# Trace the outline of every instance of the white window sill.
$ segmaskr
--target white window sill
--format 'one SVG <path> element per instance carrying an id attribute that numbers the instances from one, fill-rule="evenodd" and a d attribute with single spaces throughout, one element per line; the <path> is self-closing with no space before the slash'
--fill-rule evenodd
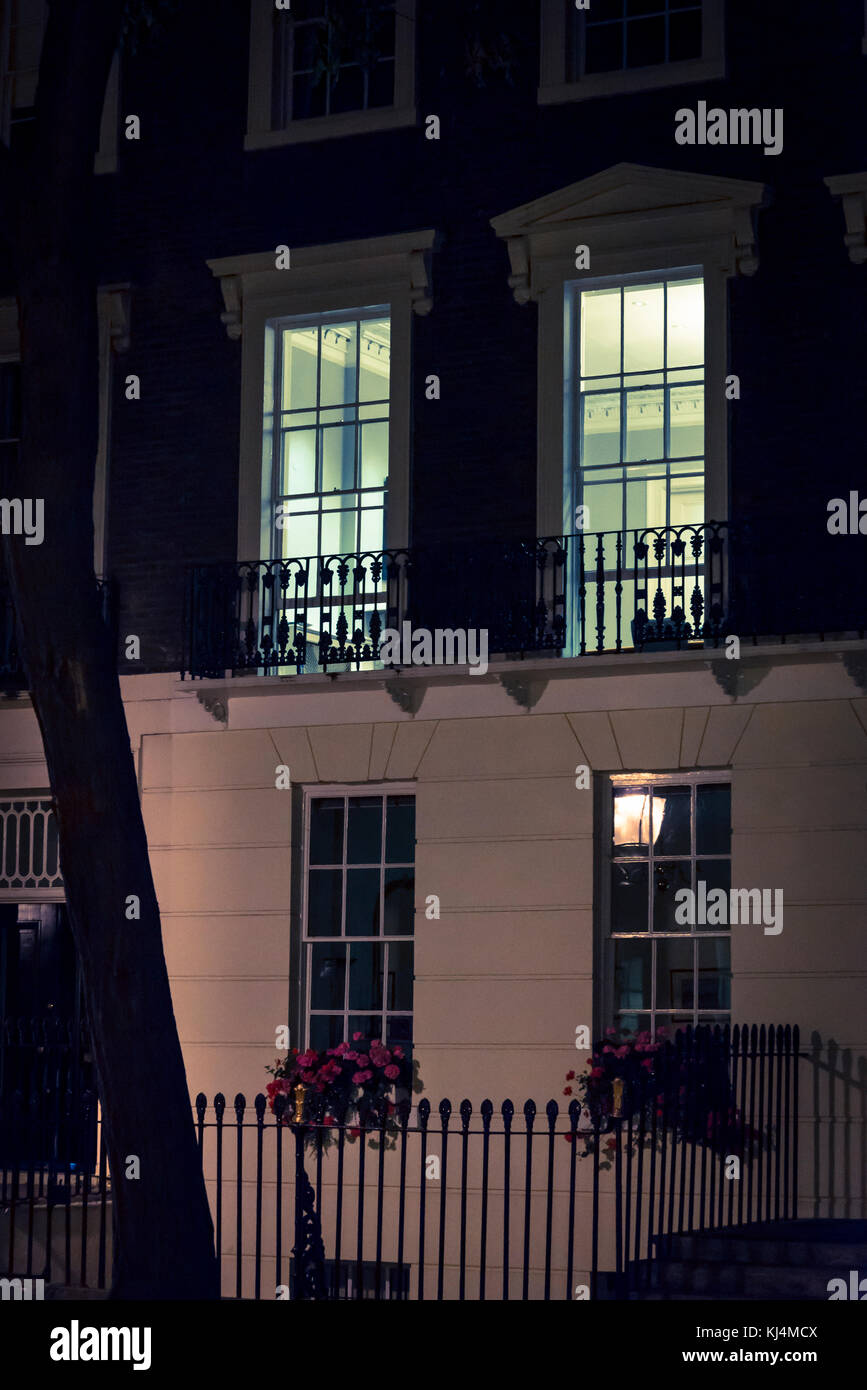
<path id="1" fill-rule="evenodd" d="M 249 151 L 382 131 L 414 125 L 417 119 L 415 106 L 401 108 L 387 107 L 312 118 L 292 122 L 286 129 L 249 132 L 245 137 L 244 149 Z"/>
<path id="2" fill-rule="evenodd" d="M 630 70 L 623 70 L 588 75 L 579 81 L 542 86 L 538 90 L 538 101 L 540 106 L 636 92 L 717 79 L 725 77 L 725 61 L 721 58 L 693 60 Z"/>

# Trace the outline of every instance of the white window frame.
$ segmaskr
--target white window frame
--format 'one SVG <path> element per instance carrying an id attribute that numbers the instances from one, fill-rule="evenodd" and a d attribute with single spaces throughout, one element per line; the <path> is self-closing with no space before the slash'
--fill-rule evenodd
<path id="1" fill-rule="evenodd" d="M 308 938 L 306 932 L 308 904 L 309 858 L 312 801 L 332 797 L 412 796 L 417 805 L 418 788 L 416 783 L 396 783 L 318 785 L 304 788 L 302 823 L 302 878 L 300 894 L 300 912 L 298 921 L 299 961 L 299 976 L 297 984 L 297 1027 L 304 1047 L 309 1046 L 310 998 L 311 983 L 307 947 L 319 941 L 324 942 L 338 938 Z M 411 941 L 415 950 L 417 939 L 413 920 L 413 934 L 408 937 L 379 937 L 382 942 L 396 942 Z M 415 1017 L 415 992 L 413 989 L 413 1009 L 409 1011 L 390 1011 L 402 1016 Z M 344 941 L 367 941 L 364 937 L 343 937 Z M 343 863 L 346 868 L 346 843 L 343 847 Z M 417 858 L 413 859 L 413 869 L 417 869 Z"/>
<path id="2" fill-rule="evenodd" d="M 107 81 L 100 131 L 100 142 L 93 168 L 96 174 L 113 173 L 117 171 L 118 165 L 120 64 L 119 55 L 115 54 Z M 11 81 L 8 63 L 10 42 L 11 4 L 0 2 L 0 141 L 8 145 L 11 125 Z M 47 3 L 44 7 L 47 16 Z"/>
<path id="3" fill-rule="evenodd" d="M 592 281 L 694 268 L 703 276 L 705 292 L 705 518 L 724 522 L 728 513 L 727 403 L 724 386 L 728 369 L 727 278 L 737 272 L 752 275 L 758 267 L 752 215 L 763 199 L 764 185 L 705 175 L 669 171 L 623 163 L 491 220 L 496 234 L 507 242 L 512 271 L 509 281 L 518 304 L 538 303 L 537 536 L 572 534 L 576 530 L 568 477 L 572 459 L 567 445 L 564 389 L 569 363 L 564 305 L 568 285 L 582 279 Z M 590 247 L 590 268 L 585 272 L 575 270 L 577 245 Z"/>
<path id="4" fill-rule="evenodd" d="M 596 947 L 598 967 L 594 972 L 596 983 L 596 1035 L 615 1022 L 614 997 L 615 972 L 613 942 L 618 939 L 665 939 L 702 940 L 723 937 L 732 943 L 731 923 L 725 928 L 709 928 L 686 927 L 679 933 L 652 933 L 652 922 L 645 933 L 619 933 L 616 938 L 611 932 L 611 881 L 612 813 L 613 795 L 617 787 L 646 783 L 658 786 L 688 784 L 692 786 L 728 784 L 732 788 L 731 770 L 701 769 L 668 773 L 648 772 L 606 774 L 603 782 L 605 801 L 600 809 L 597 854 L 599 890 L 597 896 L 596 923 Z M 655 1021 L 656 1013 L 686 1013 L 686 1009 L 656 1010 L 656 970 L 654 953 L 651 980 L 651 1004 L 649 1009 L 634 1011 L 651 1014 L 651 1030 L 658 1026 Z M 687 856 L 666 856 L 675 859 L 688 858 L 692 864 L 697 858 L 733 861 L 731 844 L 729 854 L 717 856 L 691 854 Z M 734 973 L 730 949 L 730 967 L 731 985 L 729 1010 L 704 1011 L 733 1016 L 732 998 L 734 982 Z M 697 992 L 694 996 L 693 1015 L 699 1013 Z"/>
<path id="5" fill-rule="evenodd" d="M 275 269 L 275 253 L 210 260 L 208 266 L 221 285 L 225 309 L 222 318 L 230 338 L 242 338 L 240 461 L 238 532 L 238 560 L 274 558 L 268 554 L 272 535 L 270 460 L 265 454 L 263 435 L 264 384 L 267 367 L 266 330 L 270 320 L 387 305 L 391 321 L 391 358 L 388 497 L 385 548 L 402 548 L 410 541 L 411 362 L 413 313 L 423 315 L 430 311 L 429 258 L 436 237 L 433 229 L 414 233 L 290 250 L 290 269 Z"/>
<path id="6" fill-rule="evenodd" d="M 244 146 L 245 150 L 255 150 L 405 127 L 416 123 L 415 67 L 416 0 L 395 0 L 395 90 L 393 106 L 340 113 L 291 121 L 285 128 L 273 129 L 271 121 L 273 70 L 274 0 L 252 0 L 251 9 L 248 94 L 248 123 Z"/>
<path id="7" fill-rule="evenodd" d="M 702 0 L 702 58 L 616 71 L 589 74 L 576 81 L 566 81 L 565 52 L 565 0 L 541 0 L 541 65 L 538 104 L 553 104 L 713 80 L 725 77 L 725 25 L 724 0 Z"/>

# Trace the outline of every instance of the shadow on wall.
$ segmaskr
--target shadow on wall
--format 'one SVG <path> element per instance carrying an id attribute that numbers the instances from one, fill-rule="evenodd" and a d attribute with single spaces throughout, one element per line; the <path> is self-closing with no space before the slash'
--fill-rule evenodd
<path id="1" fill-rule="evenodd" d="M 867 1218 L 867 1058 L 839 1045 L 831 1038 L 824 1042 L 819 1032 L 812 1032 L 809 1050 L 802 1052 L 801 1081 L 801 1144 L 799 1168 L 800 1215 L 804 1217 Z"/>

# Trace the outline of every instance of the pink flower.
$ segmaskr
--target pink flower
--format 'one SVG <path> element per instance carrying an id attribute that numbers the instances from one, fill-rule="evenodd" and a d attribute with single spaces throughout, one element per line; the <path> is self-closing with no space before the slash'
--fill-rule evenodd
<path id="1" fill-rule="evenodd" d="M 395 1057 L 402 1058 L 404 1057 L 404 1051 L 399 1047 L 395 1047 L 393 1050 L 393 1054 Z"/>
<path id="2" fill-rule="evenodd" d="M 349 1049 L 349 1044 L 346 1042 L 340 1042 L 334 1050 L 335 1054 L 341 1057 L 345 1056 Z"/>
<path id="3" fill-rule="evenodd" d="M 598 1079 L 604 1076 L 604 1069 L 600 1067 L 593 1067 L 590 1072 L 589 1075 L 591 1079 Z"/>
<path id="4" fill-rule="evenodd" d="M 353 1033 L 353 1041 L 360 1041 L 363 1037 L 363 1033 L 359 1031 Z"/>
<path id="5" fill-rule="evenodd" d="M 345 1060 L 352 1061 L 359 1061 L 359 1054 L 355 1051 L 351 1050 L 347 1050 L 343 1055 Z"/>
<path id="6" fill-rule="evenodd" d="M 605 1030 L 605 1036 L 610 1037 L 616 1036 L 617 1032 L 616 1028 L 610 1027 Z"/>
<path id="7" fill-rule="evenodd" d="M 400 1075 L 400 1068 L 392 1064 L 391 1064 L 384 1068 L 384 1074 L 388 1079 L 393 1081 L 398 1079 Z"/>
<path id="8" fill-rule="evenodd" d="M 352 1081 L 357 1084 L 362 1084 L 372 1078 L 372 1072 L 368 1070 L 362 1070 L 355 1072 L 352 1076 Z"/>

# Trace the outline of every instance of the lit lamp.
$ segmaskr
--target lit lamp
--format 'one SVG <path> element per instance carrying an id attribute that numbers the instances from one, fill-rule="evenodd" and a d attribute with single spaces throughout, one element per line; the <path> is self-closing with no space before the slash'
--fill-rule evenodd
<path id="1" fill-rule="evenodd" d="M 295 1108 L 294 1123 L 301 1125 L 303 1118 L 303 1112 L 305 1096 L 306 1093 L 305 1088 L 302 1084 L 298 1084 L 294 1090 L 295 1102 Z"/>

